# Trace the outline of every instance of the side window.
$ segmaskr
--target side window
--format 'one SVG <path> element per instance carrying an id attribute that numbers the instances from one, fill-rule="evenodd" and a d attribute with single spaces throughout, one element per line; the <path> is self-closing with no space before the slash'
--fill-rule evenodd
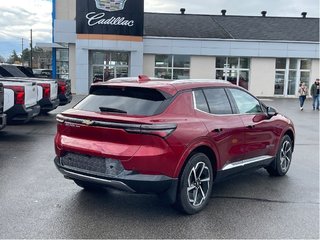
<path id="1" fill-rule="evenodd" d="M 262 112 L 262 109 L 258 100 L 246 92 L 243 91 L 238 89 L 232 88 L 229 89 L 235 101 L 238 108 L 240 114 L 260 113 Z"/>
<path id="2" fill-rule="evenodd" d="M 207 88 L 209 89 L 204 89 L 204 93 L 206 98 L 207 99 L 210 110 L 211 113 L 216 114 L 232 114 L 232 111 L 230 103 L 225 91 L 223 88 Z"/>
<path id="3" fill-rule="evenodd" d="M 195 101 L 195 105 L 197 109 L 202 111 L 210 113 L 209 112 L 208 105 L 205 98 L 202 90 L 196 90 L 194 91 Z"/>

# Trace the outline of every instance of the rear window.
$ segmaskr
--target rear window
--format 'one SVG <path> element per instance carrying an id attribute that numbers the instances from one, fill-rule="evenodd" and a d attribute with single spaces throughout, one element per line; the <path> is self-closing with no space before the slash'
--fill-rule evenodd
<path id="1" fill-rule="evenodd" d="M 0 73 L 1 77 L 13 77 L 13 75 L 11 74 L 1 66 L 0 67 Z"/>
<path id="2" fill-rule="evenodd" d="M 17 66 L 17 67 L 22 73 L 23 71 L 23 75 L 24 74 L 28 77 L 35 77 L 33 73 L 31 68 L 29 68 L 22 66 Z"/>
<path id="3" fill-rule="evenodd" d="M 74 109 L 95 112 L 101 112 L 134 115 L 149 116 L 153 115 L 158 114 L 163 111 L 166 106 L 168 101 L 162 93 L 157 90 L 153 89 L 144 88 L 128 87 L 106 87 L 102 88 L 98 88 L 93 90 L 87 97 L 74 107 Z"/>
<path id="4" fill-rule="evenodd" d="M 1 66 L 1 67 L 11 75 L 14 77 L 25 77 L 27 76 L 16 67 L 18 66 L 5 65 Z"/>

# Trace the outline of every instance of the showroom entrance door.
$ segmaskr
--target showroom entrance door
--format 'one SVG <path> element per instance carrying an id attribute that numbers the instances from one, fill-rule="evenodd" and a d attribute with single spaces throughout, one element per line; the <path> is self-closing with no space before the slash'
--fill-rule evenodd
<path id="1" fill-rule="evenodd" d="M 99 51 L 90 51 L 90 76 L 91 81 L 90 84 L 96 82 L 103 81 L 107 81 L 113 78 L 124 77 L 128 77 L 129 73 L 129 52 L 121 52 Z"/>

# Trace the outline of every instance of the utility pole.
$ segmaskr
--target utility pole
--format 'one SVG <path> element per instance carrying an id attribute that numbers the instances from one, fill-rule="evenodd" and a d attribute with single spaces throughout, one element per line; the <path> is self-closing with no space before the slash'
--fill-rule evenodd
<path id="1" fill-rule="evenodd" d="M 30 66 L 32 70 L 33 64 L 33 58 L 32 60 L 33 56 L 31 55 L 33 55 L 32 40 L 32 28 L 30 31 Z"/>
<path id="2" fill-rule="evenodd" d="M 24 40 L 22 37 L 22 47 L 21 56 L 23 52 L 24 43 L 23 39 Z"/>

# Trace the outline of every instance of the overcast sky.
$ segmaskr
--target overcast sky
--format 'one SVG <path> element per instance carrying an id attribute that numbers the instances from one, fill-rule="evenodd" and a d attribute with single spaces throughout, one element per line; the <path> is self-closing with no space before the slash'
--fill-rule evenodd
<path id="1" fill-rule="evenodd" d="M 244 1 L 236 0 L 204 0 L 198 1 L 192 0 L 145 0 L 145 12 L 159 12 L 178 13 L 181 8 L 186 8 L 186 14 L 208 14 L 219 15 L 222 8 L 226 9 L 228 15 L 243 15 L 258 16 L 262 10 L 267 11 L 267 16 L 301 17 L 301 12 L 308 12 L 307 17 L 319 17 L 319 0 L 248 0 Z M 30 29 L 33 29 L 33 43 L 42 42 L 51 42 L 51 19 L 52 5 L 51 0 L 0 0 L 0 55 L 6 58 L 11 54 L 14 48 L 20 55 L 22 47 L 22 38 L 24 48 L 29 47 L 30 43 Z"/>

